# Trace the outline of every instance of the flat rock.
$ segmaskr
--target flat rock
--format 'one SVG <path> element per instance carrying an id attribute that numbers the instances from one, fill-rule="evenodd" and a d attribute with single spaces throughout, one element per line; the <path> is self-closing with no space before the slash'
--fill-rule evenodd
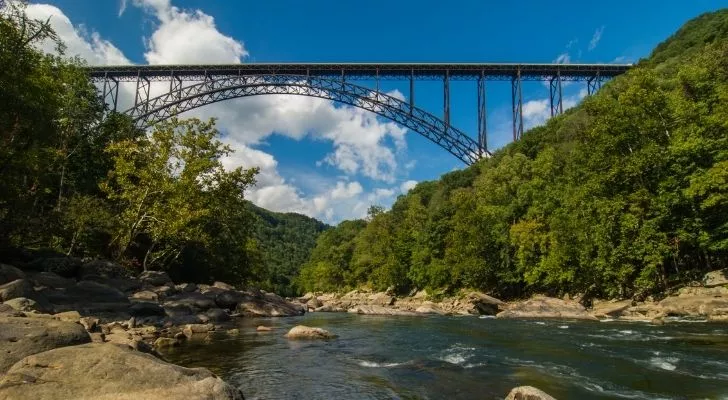
<path id="1" fill-rule="evenodd" d="M 326 330 L 320 328 L 304 326 L 305 325 L 298 325 L 291 329 L 285 336 L 289 339 L 332 339 L 337 337 Z"/>
<path id="2" fill-rule="evenodd" d="M 79 324 L 46 318 L 26 318 L 0 317 L 0 358 L 0 373 L 7 371 L 13 364 L 27 356 L 60 347 L 86 343 L 90 342 L 90 337 L 83 327 Z"/>
<path id="3" fill-rule="evenodd" d="M 82 280 L 89 276 L 96 276 L 109 279 L 128 278 L 130 275 L 127 269 L 117 263 L 107 260 L 92 260 L 80 266 L 78 276 Z"/>
<path id="4" fill-rule="evenodd" d="M 404 316 L 412 316 L 417 315 L 417 313 L 386 307 L 374 305 L 359 305 L 348 309 L 349 314 L 350 313 L 368 315 L 381 315 Z"/>
<path id="5" fill-rule="evenodd" d="M 246 296 L 237 306 L 236 311 L 244 316 L 255 317 L 266 317 L 295 316 L 302 315 L 305 313 L 304 306 L 299 303 L 298 304 L 287 301 L 276 295 L 267 293 L 262 295 L 258 298 L 252 295 Z"/>
<path id="6" fill-rule="evenodd" d="M 144 290 L 142 291 L 136 292 L 129 297 L 132 299 L 150 301 L 158 302 L 159 298 L 159 294 L 153 291 L 148 290 Z"/>
<path id="7" fill-rule="evenodd" d="M 92 343 L 78 346 L 61 348 L 30 356 L 15 364 L 0 382 L 0 398 L 11 400 L 28 399 L 31 392 L 33 400 L 70 399 L 118 400 L 131 400 L 135 399 L 156 400 L 182 399 L 189 400 L 243 400 L 243 395 L 239 390 L 223 381 L 205 368 L 186 368 L 167 363 L 150 355 L 125 349 L 110 344 Z"/>
<path id="8" fill-rule="evenodd" d="M 224 282 L 217 281 L 215 282 L 214 282 L 212 286 L 218 288 L 225 290 L 236 290 L 236 288 L 234 286 Z"/>
<path id="9" fill-rule="evenodd" d="M 630 307 L 632 306 L 633 302 L 632 300 L 624 300 L 620 301 L 601 302 L 594 305 L 591 311 L 592 315 L 598 318 L 618 317 Z"/>
<path id="10" fill-rule="evenodd" d="M 514 388 L 510 391 L 505 400 L 556 400 L 555 398 L 542 391 L 541 390 L 531 386 L 522 386 Z"/>
<path id="11" fill-rule="evenodd" d="M 506 310 L 497 314 L 497 318 L 545 318 L 568 319 L 595 320 L 599 320 L 587 312 L 585 308 L 577 302 L 542 296 L 536 296 L 531 299 L 513 304 Z"/>
<path id="12" fill-rule="evenodd" d="M 7 301 L 6 300 L 3 304 L 10 306 L 13 310 L 25 312 L 29 312 L 48 313 L 53 309 L 46 304 L 39 304 L 37 301 L 23 297 L 18 297 Z"/>
<path id="13" fill-rule="evenodd" d="M 34 291 L 32 285 L 25 279 L 16 279 L 16 280 L 0 285 L 0 301 L 4 302 L 12 299 L 22 297 L 29 298 L 33 297 Z"/>
<path id="14" fill-rule="evenodd" d="M 419 307 L 415 310 L 416 313 L 423 314 L 433 314 L 442 315 L 446 314 L 442 309 L 435 304 L 431 302 L 425 302 Z"/>
<path id="15" fill-rule="evenodd" d="M 137 317 L 158 316 L 165 316 L 166 313 L 164 308 L 158 304 L 154 302 L 142 301 L 134 302 L 129 308 L 129 313 L 133 316 Z"/>
<path id="16" fill-rule="evenodd" d="M 216 307 L 217 305 L 214 299 L 201 293 L 193 292 L 188 293 L 182 293 L 169 297 L 164 304 L 165 309 L 177 307 L 187 307 L 195 313 Z"/>
<path id="17" fill-rule="evenodd" d="M 126 294 L 115 288 L 101 283 L 90 281 L 80 281 L 74 286 L 64 289 L 48 289 L 41 292 L 54 306 L 57 311 L 66 311 L 75 310 L 80 312 L 85 315 L 103 312 L 109 312 L 126 311 L 129 306 L 129 301 Z"/>

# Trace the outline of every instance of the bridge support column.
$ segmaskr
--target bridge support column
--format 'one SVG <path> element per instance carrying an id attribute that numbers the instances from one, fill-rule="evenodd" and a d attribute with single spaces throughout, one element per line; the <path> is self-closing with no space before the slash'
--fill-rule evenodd
<path id="1" fill-rule="evenodd" d="M 414 77 L 414 69 L 412 69 L 411 72 L 409 80 L 409 105 L 410 109 L 409 110 L 409 114 L 412 115 L 412 111 L 414 108 L 415 101 L 414 94 L 415 96 Z"/>
<path id="2" fill-rule="evenodd" d="M 557 75 L 551 78 L 549 82 L 550 90 L 550 107 L 551 117 L 564 113 L 563 112 L 562 82 L 560 71 L 557 71 Z"/>
<path id="3" fill-rule="evenodd" d="M 516 141 L 522 137 L 523 131 L 523 122 L 522 113 L 523 109 L 522 92 L 522 86 L 521 71 L 519 67 L 516 74 L 512 79 L 512 100 L 513 122 L 513 140 Z"/>
<path id="4" fill-rule="evenodd" d="M 136 91 L 135 100 L 134 106 L 137 107 L 137 105 L 142 104 L 144 105 L 143 113 L 147 111 L 147 106 L 149 101 L 150 93 L 150 87 L 151 85 L 149 79 L 145 77 L 142 77 L 140 72 L 137 77 Z"/>
<path id="5" fill-rule="evenodd" d="M 444 79 L 444 121 L 447 129 L 450 127 L 450 80 L 449 71 L 446 71 Z"/>
<path id="6" fill-rule="evenodd" d="M 600 89 L 602 84 L 602 78 L 599 73 L 599 71 L 597 71 L 595 76 L 592 77 L 587 80 L 587 93 L 589 96 L 593 95 L 596 91 Z"/>
<path id="7" fill-rule="evenodd" d="M 105 104 L 112 106 L 112 111 L 117 112 L 118 100 L 119 84 L 118 80 L 114 77 L 109 77 L 108 74 L 105 74 L 102 92 L 102 98 Z"/>
<path id="8" fill-rule="evenodd" d="M 478 82 L 478 93 L 477 97 L 478 103 L 477 107 L 478 109 L 478 139 L 479 155 L 482 157 L 488 151 L 487 146 L 487 130 L 486 99 L 486 90 L 484 73 L 482 70 Z"/>
<path id="9" fill-rule="evenodd" d="M 174 96 L 175 99 L 179 100 L 180 98 L 180 92 L 179 92 L 182 88 L 182 80 L 172 72 L 171 71 L 170 78 L 170 86 L 169 93 Z"/>

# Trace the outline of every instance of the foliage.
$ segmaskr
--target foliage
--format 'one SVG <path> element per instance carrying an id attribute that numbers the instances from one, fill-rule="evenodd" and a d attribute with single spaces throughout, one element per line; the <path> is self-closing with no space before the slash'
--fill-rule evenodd
<path id="1" fill-rule="evenodd" d="M 693 279 L 707 270 L 728 265 L 728 25 L 728 10 L 697 17 L 654 51 L 653 55 L 572 110 L 525 134 L 522 140 L 510 145 L 475 166 L 444 176 L 436 182 L 425 182 L 397 200 L 389 212 L 374 211 L 366 221 L 356 221 L 358 233 L 346 222 L 322 235 L 300 277 L 304 290 L 323 290 L 367 286 L 379 289 L 393 288 L 402 293 L 421 288 L 453 290 L 464 287 L 475 288 L 508 297 L 537 292 L 559 295 L 565 293 L 615 297 L 641 296 L 660 291 L 677 282 Z M 343 246 L 347 257 L 335 257 Z"/>

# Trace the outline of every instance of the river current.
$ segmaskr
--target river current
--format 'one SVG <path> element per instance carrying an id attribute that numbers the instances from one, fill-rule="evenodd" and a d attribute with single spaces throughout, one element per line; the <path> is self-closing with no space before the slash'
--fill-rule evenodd
<path id="1" fill-rule="evenodd" d="M 559 399 L 728 399 L 728 324 L 673 322 L 658 326 L 645 323 L 512 320 L 470 317 L 393 317 L 365 316 L 342 313 L 312 313 L 298 318 L 243 320 L 239 322 L 240 334 L 235 337 L 219 331 L 204 341 L 193 341 L 164 354 L 168 360 L 189 367 L 206 367 L 231 383 L 240 387 L 248 400 L 262 399 L 503 399 L 511 388 L 522 385 L 536 386 Z M 283 335 L 296 324 L 321 327 L 339 336 L 329 341 L 289 341 Z M 255 332 L 257 324 L 274 327 L 272 332 Z"/>

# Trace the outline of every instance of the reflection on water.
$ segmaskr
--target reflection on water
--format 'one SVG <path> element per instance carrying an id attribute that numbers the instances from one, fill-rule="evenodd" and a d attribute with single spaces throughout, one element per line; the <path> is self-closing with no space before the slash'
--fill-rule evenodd
<path id="1" fill-rule="evenodd" d="M 244 320 L 239 322 L 240 335 L 231 336 L 220 331 L 205 341 L 194 341 L 165 353 L 167 360 L 191 367 L 206 367 L 242 389 L 247 399 L 501 399 L 513 386 L 534 385 L 561 399 L 728 399 L 728 325 L 681 323 L 653 326 L 641 323 L 553 321 L 510 321 L 464 317 L 387 317 L 316 313 L 297 318 Z M 322 327 L 340 336 L 330 341 L 289 341 L 282 336 L 295 324 Z M 255 327 L 262 324 L 274 327 L 272 332 L 256 332 Z"/>

